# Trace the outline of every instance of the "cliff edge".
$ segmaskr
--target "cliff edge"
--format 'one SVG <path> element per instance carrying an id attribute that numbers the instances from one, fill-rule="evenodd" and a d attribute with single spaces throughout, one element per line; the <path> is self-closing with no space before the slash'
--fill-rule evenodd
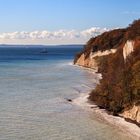
<path id="1" fill-rule="evenodd" d="M 122 116 L 128 120 L 134 122 L 140 126 L 140 20 L 136 20 L 125 29 L 116 29 L 102 34 L 94 38 L 91 38 L 84 47 L 82 51 L 75 56 L 74 64 L 94 69 L 98 72 L 102 74 L 102 78 L 96 88 L 91 91 L 89 99 L 98 105 L 99 107 L 104 108 L 109 111 L 113 114 Z"/>

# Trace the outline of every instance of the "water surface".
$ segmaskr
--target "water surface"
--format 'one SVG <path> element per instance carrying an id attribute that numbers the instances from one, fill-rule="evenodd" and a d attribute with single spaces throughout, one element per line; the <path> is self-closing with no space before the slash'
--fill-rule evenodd
<path id="1" fill-rule="evenodd" d="M 29 48 L 24 46 L 24 48 L 8 48 L 4 47 L 0 48 L 0 139 L 3 140 L 127 140 L 131 139 L 126 136 L 122 132 L 103 121 L 98 119 L 95 114 L 86 111 L 77 106 L 71 104 L 66 101 L 66 98 L 70 98 L 73 99 L 81 95 L 81 93 L 89 91 L 96 83 L 96 76 L 80 68 L 70 65 L 73 60 L 73 56 L 81 49 L 75 46 L 66 46 L 68 47 L 60 46 L 55 48 L 47 47 L 48 54 L 41 52 L 45 50 L 42 46 L 34 47 Z"/>

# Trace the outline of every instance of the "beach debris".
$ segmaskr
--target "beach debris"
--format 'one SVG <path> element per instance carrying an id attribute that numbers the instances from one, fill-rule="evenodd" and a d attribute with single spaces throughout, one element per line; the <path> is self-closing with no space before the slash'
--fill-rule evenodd
<path id="1" fill-rule="evenodd" d="M 65 99 L 69 102 L 72 102 L 72 99 L 67 98 Z"/>

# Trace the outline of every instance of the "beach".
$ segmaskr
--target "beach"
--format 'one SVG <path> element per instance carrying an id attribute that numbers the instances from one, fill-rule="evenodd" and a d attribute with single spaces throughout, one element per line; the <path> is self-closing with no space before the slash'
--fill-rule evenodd
<path id="1" fill-rule="evenodd" d="M 88 99 L 89 97 L 89 93 L 84 93 L 82 94 L 77 98 L 73 100 L 73 104 L 81 107 L 81 108 L 91 112 L 94 114 L 96 114 L 99 118 L 104 120 L 109 123 L 109 124 L 114 126 L 116 127 L 125 133 L 132 138 L 136 140 L 140 140 L 140 128 L 135 124 L 125 121 L 125 119 L 119 116 L 115 116 L 108 114 L 110 113 L 105 110 L 106 109 L 101 109 L 95 104 Z M 95 75 L 95 71 L 89 68 L 85 68 L 80 66 L 80 68 L 83 68 L 91 73 L 94 73 Z M 97 73 L 99 74 L 97 74 L 98 80 L 101 79 L 101 74 Z M 98 84 L 98 81 L 97 82 Z"/>

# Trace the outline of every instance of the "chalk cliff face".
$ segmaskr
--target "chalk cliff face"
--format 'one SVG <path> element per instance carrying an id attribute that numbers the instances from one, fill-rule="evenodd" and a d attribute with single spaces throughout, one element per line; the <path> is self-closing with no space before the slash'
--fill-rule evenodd
<path id="1" fill-rule="evenodd" d="M 127 119 L 131 119 L 131 120 L 136 122 L 140 124 L 140 106 L 134 105 L 133 107 L 128 110 L 125 111 L 121 114 L 119 115 L 122 116 Z"/>
<path id="2" fill-rule="evenodd" d="M 92 52 L 92 50 L 88 58 L 87 59 L 84 53 L 82 54 L 81 55 L 78 60 L 74 63 L 77 65 L 86 67 L 91 68 L 97 71 L 98 71 L 98 64 L 99 66 L 98 62 L 98 58 L 103 57 L 101 56 L 106 56 L 110 54 L 112 54 L 116 52 L 116 49 L 112 49 L 103 51 Z"/>
<path id="3" fill-rule="evenodd" d="M 129 56 L 134 50 L 134 41 L 132 41 L 128 40 L 125 44 L 123 48 L 123 56 L 126 61 L 127 56 Z"/>
<path id="4" fill-rule="evenodd" d="M 128 27 L 124 29 L 118 29 L 103 33 L 103 34 L 89 40 L 81 52 L 75 57 L 74 63 L 81 66 L 88 67 L 94 69 L 102 74 L 102 78 L 97 86 L 90 94 L 89 99 L 97 104 L 97 105 L 110 111 L 114 114 L 120 114 L 126 118 L 136 122 L 140 124 L 140 20 L 136 20 Z"/>

